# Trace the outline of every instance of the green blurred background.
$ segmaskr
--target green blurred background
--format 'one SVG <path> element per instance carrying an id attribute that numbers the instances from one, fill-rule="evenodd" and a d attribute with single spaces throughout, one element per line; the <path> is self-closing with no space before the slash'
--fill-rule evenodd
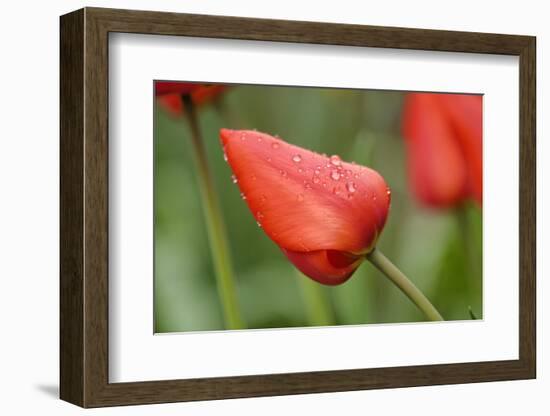
<path id="1" fill-rule="evenodd" d="M 248 328 L 270 328 L 299 326 L 413 322 L 425 320 L 421 312 L 392 284 L 368 262 L 363 263 L 348 282 L 336 287 L 325 287 L 300 274 L 258 226 L 232 181 L 230 167 L 224 162 L 218 134 L 220 128 L 256 129 L 320 153 L 337 154 L 346 160 L 369 166 L 381 173 L 392 190 L 392 205 L 386 226 L 377 245 L 424 293 L 447 320 L 471 320 L 470 307 L 476 318 L 482 318 L 482 233 L 481 210 L 473 204 L 454 210 L 425 209 L 417 203 L 407 185 L 404 142 L 400 130 L 403 94 L 398 92 L 238 85 L 231 87 L 216 102 L 201 106 L 198 112 L 209 159 L 225 218 L 237 284 L 239 303 Z M 155 333 L 224 329 L 222 310 L 219 300 L 192 155 L 190 133 L 186 117 L 173 117 L 157 105 L 155 117 L 155 269 Z"/>

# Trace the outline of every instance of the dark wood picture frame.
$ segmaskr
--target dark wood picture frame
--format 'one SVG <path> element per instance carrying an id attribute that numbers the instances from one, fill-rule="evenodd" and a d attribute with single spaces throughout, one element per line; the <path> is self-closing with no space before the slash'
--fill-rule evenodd
<path id="1" fill-rule="evenodd" d="M 92 8 L 86 8 L 62 16 L 60 20 L 61 112 L 60 247 L 60 395 L 62 399 L 83 407 L 92 407 L 341 391 L 536 378 L 535 276 L 536 252 L 536 182 L 535 171 L 536 41 L 534 37 L 523 36 L 336 24 Z M 109 383 L 108 372 L 108 40 L 110 32 L 287 42 L 511 55 L 519 56 L 520 173 L 519 258 L 519 359 L 514 360 L 297 373 L 125 383 Z"/>

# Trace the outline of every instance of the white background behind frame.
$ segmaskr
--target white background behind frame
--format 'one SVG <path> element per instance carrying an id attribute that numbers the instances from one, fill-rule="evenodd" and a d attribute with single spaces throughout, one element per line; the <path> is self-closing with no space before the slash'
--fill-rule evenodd
<path id="1" fill-rule="evenodd" d="M 518 58 L 506 56 L 346 47 L 124 34 L 110 34 L 110 57 L 109 156 L 110 184 L 109 357 L 111 382 L 134 381 L 362 368 L 439 363 L 518 359 L 518 191 L 519 184 L 518 125 Z M 153 336 L 153 79 L 354 88 L 484 93 L 484 205 L 483 209 L 484 263 L 484 320 L 442 323 L 350 326 L 323 328 L 205 332 Z M 502 239 L 503 228 L 509 238 Z"/>

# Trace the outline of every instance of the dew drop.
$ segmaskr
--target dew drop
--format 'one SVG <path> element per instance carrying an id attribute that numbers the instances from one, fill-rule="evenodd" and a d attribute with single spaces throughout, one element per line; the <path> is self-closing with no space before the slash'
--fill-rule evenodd
<path id="1" fill-rule="evenodd" d="M 240 193 L 241 199 L 246 200 L 247 199 L 245 194 L 242 192 Z"/>
<path id="2" fill-rule="evenodd" d="M 261 228 L 262 227 L 261 222 L 264 217 L 265 216 L 261 213 L 263 212 L 258 211 L 256 214 L 257 225 Z"/>
<path id="3" fill-rule="evenodd" d="M 304 184 L 305 189 L 311 189 L 311 185 L 310 183 L 306 181 Z"/>
<path id="4" fill-rule="evenodd" d="M 255 175 L 252 175 L 251 178 L 254 182 L 257 178 Z"/>
<path id="5" fill-rule="evenodd" d="M 302 194 L 298 194 L 297 197 L 298 202 L 302 202 L 304 199 L 304 195 Z"/>
<path id="6" fill-rule="evenodd" d="M 341 164 L 341 160 L 339 156 L 337 155 L 332 155 L 330 158 L 330 163 L 334 166 L 340 166 Z"/>
<path id="7" fill-rule="evenodd" d="M 351 194 L 355 193 L 357 189 L 355 183 L 352 182 L 348 182 L 346 185 L 346 187 L 347 191 Z"/>
<path id="8" fill-rule="evenodd" d="M 287 176 L 287 172 L 283 170 L 281 170 L 278 172 L 282 175 L 281 176 L 285 177 Z"/>
<path id="9" fill-rule="evenodd" d="M 318 184 L 320 181 L 320 179 L 316 176 L 314 176 L 313 181 L 314 184 Z"/>
<path id="10" fill-rule="evenodd" d="M 301 162 L 302 158 L 299 154 L 297 154 L 293 156 L 292 159 L 293 162 L 297 163 Z"/>
<path id="11" fill-rule="evenodd" d="M 298 168 L 298 172 L 301 173 L 303 173 L 304 172 L 302 168 Z"/>
<path id="12" fill-rule="evenodd" d="M 228 158 L 226 153 L 224 149 L 223 156 L 223 158 L 225 162 L 228 162 Z"/>
<path id="13" fill-rule="evenodd" d="M 273 142 L 272 141 L 271 146 L 273 149 L 277 149 L 279 148 L 279 144 L 277 142 Z"/>
<path id="14" fill-rule="evenodd" d="M 233 183 L 237 183 L 238 181 L 237 177 L 234 175 L 233 176 L 232 174 L 231 179 Z"/>
<path id="15" fill-rule="evenodd" d="M 336 180 L 336 181 L 340 179 L 340 174 L 337 170 L 333 170 L 330 175 L 331 179 Z"/>
<path id="16" fill-rule="evenodd" d="M 266 202 L 267 201 L 267 197 L 266 196 L 262 194 L 260 197 L 260 203 L 262 203 L 262 204 Z"/>
<path id="17" fill-rule="evenodd" d="M 243 134 L 242 133 L 240 137 L 242 141 L 245 141 L 246 140 L 246 136 Z"/>
<path id="18" fill-rule="evenodd" d="M 257 140 L 258 142 L 262 142 L 262 138 L 260 137 L 258 137 Z"/>

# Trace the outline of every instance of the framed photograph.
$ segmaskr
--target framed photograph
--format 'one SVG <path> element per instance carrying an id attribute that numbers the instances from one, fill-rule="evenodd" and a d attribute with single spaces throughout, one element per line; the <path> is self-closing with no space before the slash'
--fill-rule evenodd
<path id="1" fill-rule="evenodd" d="M 83 407 L 93 407 L 525 379 L 536 377 L 535 288 L 535 37 L 91 8 L 61 16 L 61 147 L 60 398 Z"/>

